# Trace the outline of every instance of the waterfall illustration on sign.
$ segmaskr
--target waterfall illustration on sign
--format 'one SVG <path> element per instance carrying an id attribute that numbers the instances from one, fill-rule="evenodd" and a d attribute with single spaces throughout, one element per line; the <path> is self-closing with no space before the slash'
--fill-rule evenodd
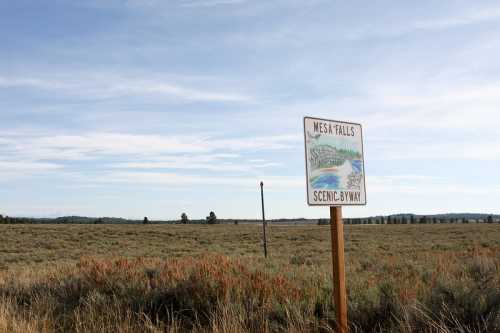
<path id="1" fill-rule="evenodd" d="M 348 139 L 322 135 L 313 135 L 307 131 L 308 150 L 308 159 L 310 176 L 309 181 L 311 188 L 316 189 L 341 190 L 360 190 L 364 170 L 361 151 L 362 147 L 358 147 L 353 141 Z"/>

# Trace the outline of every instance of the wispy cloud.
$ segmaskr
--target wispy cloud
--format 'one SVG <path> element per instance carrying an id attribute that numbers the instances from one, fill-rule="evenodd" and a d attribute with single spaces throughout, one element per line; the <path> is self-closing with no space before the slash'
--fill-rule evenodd
<path id="1" fill-rule="evenodd" d="M 286 149 L 289 141 L 295 137 L 284 136 L 252 138 L 255 142 L 249 139 L 223 140 L 215 140 L 193 137 L 188 138 L 115 134 L 92 134 L 85 136 L 62 136 L 40 137 L 20 140 L 3 139 L 4 147 L 0 146 L 0 153 L 8 160 L 0 161 L 0 181 L 10 181 L 35 175 L 49 176 L 67 180 L 71 183 L 84 186 L 115 183 L 116 184 L 156 185 L 197 186 L 211 185 L 230 186 L 243 189 L 254 187 L 260 176 L 266 173 L 266 181 L 276 190 L 303 185 L 301 178 L 272 175 L 272 169 L 281 166 L 281 163 L 262 159 L 255 160 L 245 159 L 239 154 L 255 149 L 266 150 Z M 66 165 L 65 160 L 73 161 L 92 160 L 94 166 L 92 171 L 79 168 L 76 172 Z M 191 171 L 190 175 L 173 171 Z M 111 162 L 110 157 L 123 162 Z M 54 159 L 58 162 L 42 162 Z"/>
<path id="2" fill-rule="evenodd" d="M 132 80 L 124 82 L 111 84 L 105 88 L 105 92 L 110 96 L 120 96 L 130 94 L 144 95 L 145 94 L 152 94 L 176 97 L 183 100 L 193 101 L 234 102 L 250 102 L 253 98 L 249 96 L 241 94 L 226 92 L 219 92 L 189 88 L 174 84 L 155 81 L 145 81 Z"/>
<path id="3" fill-rule="evenodd" d="M 487 8 L 476 10 L 466 11 L 462 13 L 457 14 L 454 16 L 438 18 L 426 20 L 420 20 L 414 23 L 414 28 L 427 30 L 444 29 L 453 27 L 466 25 L 479 23 L 494 20 L 500 19 L 500 7 L 495 7 L 491 8 Z"/>
<path id="4" fill-rule="evenodd" d="M 492 7 L 472 8 L 463 8 L 455 11 L 449 10 L 447 14 L 439 16 L 440 14 L 430 18 L 414 18 L 412 17 L 402 21 L 394 21 L 389 24 L 385 21 L 384 24 L 371 24 L 361 25 L 345 33 L 345 37 L 349 40 L 354 40 L 374 38 L 391 38 L 417 32 L 429 32 L 449 29 L 491 21 L 500 20 L 500 7 L 494 6 Z"/>
<path id="5" fill-rule="evenodd" d="M 54 174 L 58 172 L 63 169 L 63 166 L 55 163 L 42 162 L 36 161 L 26 161 L 20 160 L 8 161 L 4 161 L 0 160 L 0 182 L 10 182 L 15 181 L 21 179 L 28 179 L 34 176 L 46 176 L 50 174 Z"/>
<path id="6" fill-rule="evenodd" d="M 463 85 L 447 82 L 446 85 L 438 82 L 428 82 L 424 86 L 424 82 L 415 82 L 414 84 L 404 83 L 395 84 L 391 85 L 383 83 L 374 87 L 373 96 L 385 105 L 401 107 L 412 106 L 426 107 L 447 104 L 457 104 L 465 102 L 491 102 L 500 103 L 500 83 L 491 82 L 487 84 Z"/>
<path id="7" fill-rule="evenodd" d="M 263 160 L 257 163 L 250 160 L 245 161 L 235 155 L 228 158 L 224 155 L 213 154 L 213 155 L 172 156 L 161 158 L 154 158 L 148 161 L 137 162 L 117 163 L 111 164 L 110 167 L 120 169 L 139 169 L 143 170 L 160 169 L 195 170 L 204 170 L 216 172 L 255 172 L 259 170 L 281 166 L 281 163 L 274 162 L 270 162 Z"/>
<path id="8" fill-rule="evenodd" d="M 47 79 L 34 78 L 26 77 L 14 77 L 0 76 L 0 88 L 26 88 L 51 89 L 61 89 L 65 87 L 65 84 L 55 81 Z"/>
<path id="9" fill-rule="evenodd" d="M 125 172 L 115 172 L 104 174 L 93 179 L 97 182 L 110 183 L 145 184 L 163 186 L 166 185 L 173 185 L 181 187 L 201 186 L 208 185 L 228 186 L 235 189 L 243 189 L 250 188 L 255 189 L 262 178 L 266 179 L 266 186 L 275 190 L 304 187 L 304 182 L 303 177 L 262 175 L 250 176 L 220 176 L 198 175 L 188 175 L 176 173 L 160 172 Z"/>
<path id="10" fill-rule="evenodd" d="M 382 160 L 465 160 L 488 161 L 500 161 L 500 140 L 492 141 L 484 141 L 480 142 L 476 141 L 471 142 L 464 140 L 453 142 L 438 142 L 430 138 L 420 143 L 412 142 L 394 143 L 386 142 L 382 145 L 377 146 L 377 156 L 373 159 Z"/>
<path id="11" fill-rule="evenodd" d="M 211 7 L 225 5 L 234 5 L 241 4 L 247 2 L 247 0 L 186 0 L 188 1 L 183 1 L 181 2 L 181 6 L 186 7 Z"/>
<path id="12" fill-rule="evenodd" d="M 301 138 L 286 135 L 248 138 L 222 139 L 200 136 L 182 136 L 136 135 L 120 133 L 91 133 L 79 135 L 47 135 L 0 137 L 0 154 L 4 157 L 0 162 L 0 169 L 3 181 L 26 177 L 34 174 L 52 176 L 57 172 L 60 177 L 69 177 L 74 181 L 82 182 L 85 177 L 86 168 L 80 168 L 76 173 L 71 166 L 74 162 L 93 162 L 92 172 L 106 175 L 105 179 L 113 179 L 127 172 L 134 171 L 134 179 L 147 180 L 150 173 L 152 178 L 158 173 L 165 175 L 172 175 L 172 170 L 196 172 L 200 178 L 205 171 L 215 174 L 258 174 L 266 170 L 271 170 L 282 165 L 279 161 L 265 159 L 255 162 L 240 155 L 260 151 L 287 151 Z M 161 179 L 173 179 L 163 175 Z"/>
<path id="13" fill-rule="evenodd" d="M 5 172 L 11 170 L 15 170 L 20 172 L 43 171 L 60 169 L 61 167 L 60 165 L 53 163 L 48 163 L 28 161 L 0 161 L 0 172 Z"/>
<path id="14" fill-rule="evenodd" d="M 85 211 L 86 212 L 93 208 L 93 205 L 89 203 L 71 204 L 63 203 L 59 201 L 43 204 L 39 204 L 41 203 L 27 205 L 27 204 L 23 202 L 19 203 L 8 203 L 3 207 L 6 209 L 14 216 L 23 216 L 47 218 L 54 218 L 64 216 L 77 214 L 81 215 L 85 215 Z"/>
<path id="15" fill-rule="evenodd" d="M 167 98 L 174 100 L 197 102 L 241 102 L 246 103 L 254 101 L 254 97 L 244 93 L 232 92 L 228 89 L 217 91 L 210 88 L 197 88 L 185 86 L 184 84 L 156 79 L 150 79 L 134 76 L 121 76 L 101 74 L 93 75 L 75 75 L 78 77 L 57 77 L 53 78 L 37 77 L 7 76 L 0 76 L 0 88 L 23 88 L 53 90 L 59 94 L 63 93 L 75 97 L 81 97 L 94 99 L 126 97 L 129 96 L 153 96 Z"/>
<path id="16" fill-rule="evenodd" d="M 442 87 L 434 84 L 421 82 L 422 86 L 428 85 L 426 89 L 420 89 L 416 87 L 410 87 L 405 91 L 401 90 L 402 85 L 397 88 L 381 87 L 375 88 L 374 102 L 383 107 L 393 110 L 388 118 L 389 111 L 383 116 L 375 114 L 370 115 L 372 125 L 379 123 L 385 126 L 390 124 L 394 126 L 401 125 L 406 127 L 421 128 L 440 128 L 465 130 L 474 128 L 486 130 L 490 128 L 492 122 L 500 121 L 500 116 L 497 111 L 500 106 L 500 85 L 494 84 L 483 85 L 455 86 Z"/>
<path id="17" fill-rule="evenodd" d="M 299 143 L 302 138 L 298 135 L 284 135 L 219 139 L 201 135 L 191 136 L 145 135 L 139 135 L 123 133 L 89 133 L 78 135 L 54 135 L 25 137 L 13 139 L 3 138 L 4 144 L 0 148 L 6 156 L 12 155 L 41 160 L 80 160 L 91 159 L 106 156 L 120 156 L 125 157 L 130 155 L 145 156 L 159 156 L 167 154 L 195 154 L 223 151 L 230 153 L 246 151 L 273 150 L 287 150 Z"/>
<path id="18" fill-rule="evenodd" d="M 367 176 L 367 188 L 372 192 L 381 194 L 386 193 L 394 194 L 395 193 L 411 195 L 449 195 L 450 193 L 457 194 L 475 195 L 494 194 L 500 193 L 500 188 L 497 184 L 479 185 L 461 184 L 451 183 L 444 178 L 422 175 L 395 175 L 391 176 Z"/>

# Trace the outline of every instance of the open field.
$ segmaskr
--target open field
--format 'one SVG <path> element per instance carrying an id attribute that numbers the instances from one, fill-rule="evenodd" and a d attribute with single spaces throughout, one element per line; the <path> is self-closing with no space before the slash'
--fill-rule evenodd
<path id="1" fill-rule="evenodd" d="M 267 331 L 307 331 L 330 332 L 334 326 L 331 299 L 329 226 L 271 226 L 269 234 L 270 259 L 266 262 L 262 257 L 260 226 L 250 225 L 0 225 L 0 331 L 123 331 L 180 332 L 194 330 L 202 332 Z M 500 224 L 470 224 L 456 225 L 433 225 L 386 225 L 346 226 L 346 271 L 350 316 L 353 331 L 371 331 L 500 332 Z"/>

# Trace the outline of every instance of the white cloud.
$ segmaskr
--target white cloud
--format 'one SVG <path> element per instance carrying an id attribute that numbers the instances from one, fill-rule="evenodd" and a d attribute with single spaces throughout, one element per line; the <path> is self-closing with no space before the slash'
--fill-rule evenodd
<path id="1" fill-rule="evenodd" d="M 500 161 L 500 139 L 495 141 L 473 141 L 439 142 L 436 140 L 426 140 L 422 142 L 383 143 L 377 146 L 377 155 L 376 159 L 385 160 L 420 160 L 424 161 L 435 160 L 453 160 L 496 161 Z"/>
<path id="2" fill-rule="evenodd" d="M 431 18 L 427 17 L 423 19 L 410 17 L 405 20 L 400 21 L 390 20 L 388 25 L 386 20 L 380 25 L 368 24 L 362 25 L 346 33 L 345 37 L 349 40 L 367 39 L 377 37 L 396 37 L 410 33 L 421 31 L 426 31 L 430 32 L 486 22 L 500 19 L 500 7 L 496 6 L 497 7 L 469 8 L 458 10 L 447 9 L 447 15 L 436 16 Z"/>
<path id="3" fill-rule="evenodd" d="M 296 147 L 296 144 L 302 142 L 302 133 L 294 135 L 275 135 L 251 137 L 232 139 L 222 139 L 212 140 L 211 144 L 214 148 L 234 150 L 236 151 L 241 150 L 287 150 Z"/>
<path id="4" fill-rule="evenodd" d="M 438 18 L 427 20 L 420 20 L 414 23 L 414 29 L 420 29 L 429 30 L 444 29 L 453 27 L 466 25 L 479 23 L 494 20 L 500 19 L 500 8 L 494 7 L 492 8 L 488 8 L 476 10 L 465 11 L 454 16 Z"/>
<path id="5" fill-rule="evenodd" d="M 469 102 L 479 102 L 484 103 L 489 102 L 496 103 L 500 103 L 500 83 L 493 82 L 486 84 L 465 85 L 455 84 L 451 82 L 440 83 L 431 81 L 426 84 L 422 82 L 386 84 L 382 83 L 373 87 L 371 93 L 375 100 L 385 105 L 400 107 L 417 106 L 422 107 L 439 106 Z"/>
<path id="6" fill-rule="evenodd" d="M 70 204 L 57 201 L 58 202 L 44 203 L 34 203 L 26 204 L 25 202 L 17 203 L 7 203 L 3 208 L 14 216 L 24 216 L 46 218 L 53 218 L 71 215 L 80 215 L 84 216 L 87 212 L 93 211 L 94 206 L 91 204 Z"/>
<path id="7" fill-rule="evenodd" d="M 9 88 L 26 87 L 44 89 L 59 89 L 64 87 L 65 85 L 53 80 L 35 78 L 23 77 L 10 77 L 0 76 L 0 87 L 5 88 Z"/>
<path id="8" fill-rule="evenodd" d="M 256 176 L 234 177 L 236 176 L 217 176 L 189 175 L 167 172 L 131 172 L 126 171 L 122 172 L 110 172 L 92 179 L 97 182 L 110 183 L 120 183 L 143 184 L 157 185 L 161 186 L 168 185 L 184 187 L 188 186 L 230 186 L 236 190 L 241 189 L 256 188 L 261 180 L 265 178 L 266 184 L 266 188 L 270 190 L 280 190 L 284 189 L 304 187 L 305 183 L 303 177 L 262 175 Z"/>
<path id="9" fill-rule="evenodd" d="M 272 174 L 275 167 L 281 166 L 280 162 L 265 159 L 249 160 L 242 158 L 241 153 L 264 150 L 288 150 L 300 137 L 285 135 L 230 139 L 214 139 L 200 136 L 178 137 L 151 135 L 134 135 L 119 133 L 91 133 L 84 135 L 67 135 L 45 136 L 2 138 L 4 146 L 0 146 L 0 153 L 8 160 L 0 162 L 0 170 L 5 180 L 27 176 L 28 174 L 55 175 L 60 179 L 66 179 L 73 183 L 84 185 L 114 183 L 150 184 L 185 186 L 206 185 L 236 186 L 244 189 L 253 187 L 259 179 L 257 175 L 262 175 L 266 169 Z M 298 181 L 295 177 L 266 176 L 267 183 L 276 189 L 289 188 L 298 184 L 303 185 L 303 180 Z M 92 160 L 93 172 L 79 165 L 77 170 L 71 169 L 64 160 L 75 161 Z M 196 172 L 190 175 L 171 172 L 177 170 Z M 44 162 L 48 160 L 58 160 L 60 164 Z M 209 171 L 214 175 L 205 175 L 204 171 Z M 155 171 L 159 169 L 170 170 L 167 172 Z M 245 178 L 235 174 L 246 174 Z M 28 159 L 33 162 L 21 162 Z"/>
<path id="10" fill-rule="evenodd" d="M 121 133 L 93 133 L 78 135 L 36 135 L 30 136 L 27 132 L 22 135 L 0 137 L 0 153 L 3 158 L 0 162 L 0 179 L 6 181 L 38 175 L 55 176 L 83 184 L 93 178 L 86 174 L 89 170 L 80 162 L 92 161 L 91 173 L 115 175 L 112 179 L 130 170 L 146 170 L 147 172 L 134 173 L 134 178 L 141 177 L 140 180 L 147 180 L 147 174 L 156 175 L 152 170 L 181 170 L 202 173 L 208 171 L 217 174 L 232 174 L 237 173 L 258 174 L 265 170 L 270 170 L 281 165 L 280 162 L 262 159 L 259 163 L 242 159 L 241 154 L 259 151 L 268 151 L 287 150 L 295 144 L 297 137 L 289 135 L 230 139 L 217 139 L 201 136 L 181 136 L 137 135 Z M 69 161 L 78 161 L 76 165 Z M 58 161 L 57 163 L 47 161 Z"/>
<path id="11" fill-rule="evenodd" d="M 192 153 L 209 151 L 210 147 L 202 137 L 182 137 L 151 135 L 137 135 L 118 133 L 92 133 L 83 135 L 70 135 L 50 136 L 38 138 L 28 143 L 40 151 L 51 150 L 61 154 L 60 156 L 88 158 L 96 157 L 100 155 L 118 155 L 129 154 L 142 155 L 166 153 L 183 153 L 188 152 Z"/>
<path id="12" fill-rule="evenodd" d="M 259 164 L 249 163 L 239 163 L 216 160 L 211 160 L 205 161 L 199 156 L 192 156 L 190 157 L 183 156 L 179 157 L 172 157 L 170 161 L 166 161 L 160 162 L 156 161 L 152 162 L 133 162 L 112 164 L 110 167 L 120 169 L 171 169 L 194 170 L 205 170 L 217 172 L 251 172 L 260 169 L 276 167 L 281 166 L 281 163 L 263 163 Z"/>
<path id="13" fill-rule="evenodd" d="M 500 122 L 500 83 L 495 81 L 486 83 L 470 81 L 466 84 L 461 82 L 451 75 L 447 75 L 437 79 L 405 79 L 400 81 L 372 82 L 367 83 L 365 88 L 367 92 L 363 104 L 356 107 L 364 108 L 371 107 L 374 111 L 362 115 L 360 120 L 370 128 L 427 129 L 438 129 L 456 133 L 482 130 L 486 133 L 491 130 L 491 123 Z"/>
<path id="14" fill-rule="evenodd" d="M 35 162 L 29 161 L 19 161 L 15 162 L 11 161 L 0 161 L 0 172 L 8 171 L 13 170 L 20 172 L 33 171 L 40 171 L 60 169 L 61 167 L 60 165 L 52 163 Z"/>
<path id="15" fill-rule="evenodd" d="M 90 133 L 78 135 L 64 135 L 24 137 L 18 137 L 14 140 L 7 138 L 1 138 L 4 142 L 4 155 L 11 158 L 19 158 L 19 157 L 42 160 L 42 159 L 75 160 L 94 159 L 105 156 L 115 156 L 127 158 L 131 155 L 156 157 L 166 154 L 204 154 L 217 151 L 224 152 L 230 156 L 243 151 L 276 150 L 288 150 L 301 140 L 301 136 L 289 135 L 263 136 L 250 138 L 218 139 L 202 136 L 174 136 L 152 135 L 140 135 L 120 133 Z"/>
<path id="16" fill-rule="evenodd" d="M 225 5 L 234 5 L 241 4 L 247 2 L 247 0 L 192 0 L 188 1 L 183 1 L 180 6 L 187 7 L 211 7 Z"/>
<path id="17" fill-rule="evenodd" d="M 254 97 L 247 94 L 234 92 L 229 89 L 225 88 L 218 91 L 210 87 L 216 86 L 217 79 L 213 78 L 211 82 L 204 82 L 204 85 L 209 85 L 209 87 L 189 87 L 177 82 L 174 77 L 170 81 L 152 78 L 146 78 L 139 76 L 121 76 L 99 73 L 82 75 L 76 74 L 71 77 L 59 76 L 55 75 L 54 78 L 48 79 L 44 77 L 39 77 L 35 78 L 31 77 L 13 76 L 12 77 L 0 76 L 0 87 L 9 88 L 31 88 L 49 90 L 55 90 L 59 94 L 67 94 L 73 97 L 92 98 L 114 98 L 132 96 L 144 96 L 173 99 L 171 100 L 198 102 L 202 101 L 209 102 L 237 102 L 246 103 L 254 101 Z M 193 83 L 193 86 L 198 86 L 200 83 Z M 178 79 L 177 81 L 186 81 L 184 80 Z"/>
<path id="18" fill-rule="evenodd" d="M 188 88 L 171 83 L 167 83 L 155 81 L 128 80 L 123 82 L 108 85 L 100 92 L 109 96 L 122 96 L 130 94 L 141 95 L 146 95 L 150 94 L 155 95 L 160 95 L 175 97 L 183 100 L 194 101 L 223 102 L 250 102 L 253 98 L 249 96 L 241 94 L 225 92 L 215 92 L 207 89 L 207 90 Z"/>
<path id="19" fill-rule="evenodd" d="M 8 182 L 20 179 L 24 179 L 29 178 L 35 176 L 41 176 L 49 174 L 54 174 L 54 172 L 58 172 L 64 168 L 60 165 L 53 163 L 49 163 L 33 161 L 21 161 L 0 161 L 0 182 Z"/>
<path id="20" fill-rule="evenodd" d="M 395 175 L 391 176 L 367 176 L 367 192 L 394 195 L 400 194 L 419 195 L 436 195 L 445 197 L 450 194 L 457 195 L 483 195 L 500 193 L 500 187 L 496 184 L 492 184 L 484 186 L 478 185 L 473 185 L 450 183 L 446 179 L 432 176 L 420 175 Z"/>
<path id="21" fill-rule="evenodd" d="M 260 169 L 275 167 L 282 165 L 281 163 L 270 162 L 266 160 L 260 160 L 257 162 L 250 160 L 248 161 L 242 160 L 240 156 L 236 154 L 192 154 L 190 155 L 153 157 L 137 162 L 116 163 L 110 164 L 110 168 L 121 169 L 168 169 L 191 170 L 206 170 L 216 172 L 254 172 Z"/>

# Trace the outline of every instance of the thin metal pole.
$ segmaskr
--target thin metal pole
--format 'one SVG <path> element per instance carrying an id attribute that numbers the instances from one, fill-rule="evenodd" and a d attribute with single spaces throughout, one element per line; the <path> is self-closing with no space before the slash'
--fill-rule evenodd
<path id="1" fill-rule="evenodd" d="M 344 241 L 344 237 L 342 215 L 342 208 L 331 206 L 330 211 L 331 239 L 332 247 L 333 280 L 334 289 L 333 292 L 336 315 L 338 332 L 345 333 L 348 331 L 347 313 L 347 301 L 345 279 Z"/>
<path id="2" fill-rule="evenodd" d="M 266 259 L 267 257 L 267 244 L 266 231 L 266 227 L 267 223 L 265 219 L 264 200 L 263 188 L 264 184 L 261 180 L 260 184 L 261 190 L 261 202 L 262 210 L 263 230 L 263 239 L 264 253 Z"/>

